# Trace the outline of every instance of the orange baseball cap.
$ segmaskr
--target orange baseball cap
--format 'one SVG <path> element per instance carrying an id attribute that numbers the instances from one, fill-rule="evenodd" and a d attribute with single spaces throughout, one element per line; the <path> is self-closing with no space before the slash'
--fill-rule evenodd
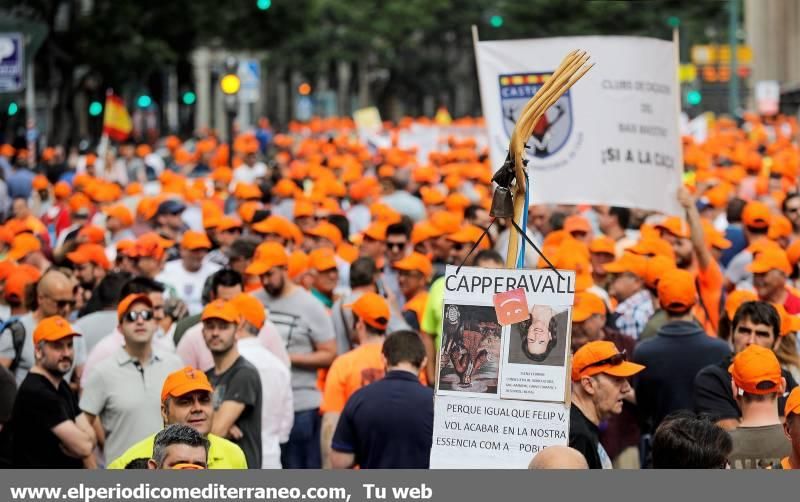
<path id="1" fill-rule="evenodd" d="M 30 254 L 41 250 L 41 242 L 37 237 L 29 233 L 23 233 L 16 235 L 12 241 L 10 249 L 6 257 L 17 262 Z"/>
<path id="2" fill-rule="evenodd" d="M 591 253 L 604 254 L 616 255 L 616 244 L 614 240 L 606 236 L 600 236 L 593 239 L 589 246 L 589 250 Z"/>
<path id="3" fill-rule="evenodd" d="M 174 242 L 163 238 L 155 232 L 148 232 L 138 237 L 136 241 L 136 255 L 140 257 L 146 257 L 158 260 L 164 256 L 165 250 L 173 246 Z"/>
<path id="4" fill-rule="evenodd" d="M 800 259 L 800 239 L 793 241 L 786 249 L 788 259 L 789 258 L 790 262 L 793 266 L 797 264 Z"/>
<path id="5" fill-rule="evenodd" d="M 185 367 L 169 374 L 163 384 L 161 394 L 161 403 L 165 402 L 168 397 L 179 397 L 195 391 L 205 391 L 213 394 L 213 388 L 205 373 L 190 366 Z"/>
<path id="6" fill-rule="evenodd" d="M 789 313 L 782 304 L 772 303 L 772 305 L 778 313 L 781 321 L 780 336 L 785 336 L 800 330 L 800 317 Z"/>
<path id="7" fill-rule="evenodd" d="M 678 217 L 673 216 L 666 218 L 661 222 L 656 225 L 657 229 L 667 232 L 679 238 L 690 238 L 690 230 L 686 221 Z"/>
<path id="8" fill-rule="evenodd" d="M 775 354 L 772 350 L 756 345 L 750 345 L 734 357 L 733 362 L 728 369 L 736 386 L 742 391 L 752 394 L 762 395 L 777 392 L 778 388 L 782 381 L 781 366 Z"/>
<path id="9" fill-rule="evenodd" d="M 234 229 L 239 229 L 243 228 L 243 224 L 241 220 L 237 218 L 230 216 L 224 216 L 220 218 L 216 226 L 217 231 L 226 231 Z"/>
<path id="10" fill-rule="evenodd" d="M 181 246 L 183 249 L 192 250 L 204 249 L 209 250 L 213 247 L 208 237 L 204 232 L 194 231 L 186 231 L 183 236 L 181 242 Z"/>
<path id="11" fill-rule="evenodd" d="M 105 270 L 111 270 L 111 264 L 105 252 L 104 247 L 98 244 L 90 243 L 86 243 L 81 245 L 74 251 L 65 255 L 74 265 L 82 265 L 88 263 L 93 263 L 99 265 Z"/>
<path id="12" fill-rule="evenodd" d="M 410 238 L 413 245 L 416 245 L 427 240 L 440 237 L 445 234 L 429 221 L 422 221 L 415 224 L 412 230 Z"/>
<path id="13" fill-rule="evenodd" d="M 588 220 L 584 217 L 580 215 L 571 215 L 564 220 L 563 230 L 569 234 L 577 232 L 591 233 L 591 226 Z"/>
<path id="14" fill-rule="evenodd" d="M 659 302 L 664 309 L 668 311 L 679 312 L 686 310 L 691 307 L 696 303 L 697 295 L 694 276 L 686 270 L 676 268 L 667 271 L 664 273 L 658 283 L 657 289 Z"/>
<path id="15" fill-rule="evenodd" d="M 311 262 L 309 256 L 302 251 L 296 250 L 288 257 L 287 273 L 290 279 L 294 280 L 311 267 Z"/>
<path id="16" fill-rule="evenodd" d="M 780 238 L 788 238 L 792 236 L 793 228 L 791 221 L 783 215 L 776 215 L 778 214 L 772 216 L 769 227 L 767 236 L 770 239 L 776 240 Z"/>
<path id="17" fill-rule="evenodd" d="M 118 241 L 115 246 L 118 256 L 125 256 L 133 258 L 137 256 L 136 246 L 136 242 L 132 239 L 123 239 Z"/>
<path id="18" fill-rule="evenodd" d="M 458 231 L 461 226 L 463 219 L 463 215 L 459 215 L 448 211 L 439 211 L 431 215 L 430 220 L 433 225 L 443 234 L 451 234 Z"/>
<path id="19" fill-rule="evenodd" d="M 795 387 L 789 395 L 786 400 L 784 411 L 784 416 L 787 417 L 791 414 L 800 415 L 800 387 Z"/>
<path id="20" fill-rule="evenodd" d="M 110 218 L 115 218 L 121 222 L 124 227 L 129 227 L 133 225 L 134 221 L 133 214 L 129 208 L 123 204 L 118 204 L 110 206 L 103 209 L 103 213 Z"/>
<path id="21" fill-rule="evenodd" d="M 429 279 L 431 277 L 433 270 L 432 264 L 430 259 L 421 253 L 414 252 L 393 264 L 395 269 L 407 271 L 419 271 L 424 277 Z"/>
<path id="22" fill-rule="evenodd" d="M 728 318 L 732 321 L 739 307 L 744 303 L 758 300 L 758 296 L 753 291 L 737 289 L 728 294 L 724 308 Z"/>
<path id="23" fill-rule="evenodd" d="M 724 235 L 716 229 L 710 221 L 704 219 L 701 222 L 703 229 L 705 239 L 708 245 L 715 248 L 723 250 L 731 247 L 732 243 L 724 237 Z"/>
<path id="24" fill-rule="evenodd" d="M 309 235 L 326 239 L 331 242 L 334 246 L 338 246 L 343 240 L 342 234 L 338 227 L 326 221 L 321 221 L 317 225 L 306 232 Z"/>
<path id="25" fill-rule="evenodd" d="M 605 304 L 601 298 L 595 294 L 587 291 L 583 291 L 575 293 L 572 315 L 572 322 L 579 323 L 583 322 L 588 319 L 593 315 L 604 315 L 607 313 Z"/>
<path id="26" fill-rule="evenodd" d="M 72 336 L 82 336 L 62 316 L 52 316 L 43 319 L 39 322 L 34 331 L 33 336 L 34 346 L 42 341 L 53 342 Z"/>
<path id="27" fill-rule="evenodd" d="M 448 211 L 459 212 L 463 212 L 471 203 L 470 199 L 466 196 L 461 193 L 455 192 L 457 193 L 452 193 L 447 196 L 444 202 L 445 207 Z"/>
<path id="28" fill-rule="evenodd" d="M 373 240 L 380 241 L 385 241 L 386 239 L 387 224 L 382 222 L 375 222 L 370 225 L 363 231 L 363 235 Z"/>
<path id="29" fill-rule="evenodd" d="M 644 370 L 646 366 L 626 361 L 624 352 L 619 352 L 614 344 L 609 341 L 596 341 L 588 343 L 576 351 L 573 356 L 571 377 L 572 381 L 579 381 L 581 378 L 603 373 L 613 376 L 626 378 L 634 375 Z"/>
<path id="30" fill-rule="evenodd" d="M 36 175 L 32 181 L 32 188 L 38 191 L 47 189 L 49 185 L 48 179 L 43 175 Z"/>
<path id="31" fill-rule="evenodd" d="M 284 247 L 276 242 L 266 242 L 261 244 L 257 247 L 252 262 L 244 272 L 251 275 L 261 275 L 273 268 L 281 266 L 284 267 L 288 266 L 288 256 Z"/>
<path id="32" fill-rule="evenodd" d="M 665 256 L 656 256 L 651 258 L 647 259 L 644 278 L 645 283 L 649 288 L 656 289 L 661 277 L 669 270 L 676 268 L 675 260 Z"/>
<path id="33" fill-rule="evenodd" d="M 227 302 L 223 300 L 215 300 L 207 305 L 202 312 L 201 319 L 203 321 L 214 318 L 215 319 L 220 319 L 230 323 L 238 323 L 240 320 L 240 314 L 235 305 L 231 302 Z"/>
<path id="34" fill-rule="evenodd" d="M 137 303 L 143 303 L 152 309 L 153 305 L 148 295 L 143 293 L 137 294 L 130 294 L 120 301 L 117 307 L 118 321 L 120 323 L 127 312 Z"/>
<path id="35" fill-rule="evenodd" d="M 383 330 L 387 328 L 390 317 L 390 311 L 389 306 L 385 298 L 373 292 L 367 292 L 362 295 L 352 304 L 345 305 L 346 308 L 351 308 L 353 312 L 367 324 L 375 328 Z"/>
<path id="36" fill-rule="evenodd" d="M 421 187 L 420 192 L 424 205 L 429 206 L 433 206 L 440 205 L 445 203 L 446 197 L 441 191 L 435 188 L 429 187 Z"/>
<path id="37" fill-rule="evenodd" d="M 84 237 L 88 243 L 101 244 L 105 243 L 105 231 L 102 227 L 95 225 L 87 225 L 81 229 L 78 233 L 78 237 Z"/>
<path id="38" fill-rule="evenodd" d="M 646 277 L 647 259 L 646 257 L 628 252 L 626 252 L 618 259 L 606 264 L 603 266 L 606 272 L 614 274 L 618 274 L 627 272 L 635 275 L 643 279 Z"/>
<path id="39" fill-rule="evenodd" d="M 302 217 L 314 217 L 314 209 L 313 205 L 310 201 L 304 200 L 295 200 L 294 204 L 293 215 L 295 219 Z"/>
<path id="40" fill-rule="evenodd" d="M 750 201 L 745 206 L 742 212 L 742 221 L 746 227 L 759 228 L 761 229 L 769 227 L 771 219 L 771 214 L 768 206 L 762 202 L 756 201 Z"/>
<path id="41" fill-rule="evenodd" d="M 766 273 L 772 270 L 777 270 L 781 271 L 787 275 L 791 275 L 792 267 L 786 252 L 779 248 L 768 248 L 755 255 L 752 263 L 746 268 L 755 274 Z"/>
<path id="42" fill-rule="evenodd" d="M 25 297 L 25 289 L 31 284 L 37 281 L 38 277 L 34 276 L 27 271 L 20 268 L 22 267 L 17 267 L 10 272 L 5 280 L 5 285 L 3 293 L 6 300 L 16 297 L 17 301 L 23 301 Z"/>
<path id="43" fill-rule="evenodd" d="M 300 189 L 295 182 L 289 179 L 284 178 L 279 180 L 272 189 L 273 194 L 279 197 L 286 198 L 290 198 L 294 196 Z"/>
<path id="44" fill-rule="evenodd" d="M 231 299 L 229 303 L 233 305 L 236 309 L 247 322 L 259 329 L 263 328 L 266 318 L 266 311 L 264 305 L 252 295 L 246 293 L 242 293 Z"/>
<path id="45" fill-rule="evenodd" d="M 309 255 L 310 263 L 310 267 L 319 272 L 331 270 L 337 268 L 337 265 L 334 251 L 328 248 L 322 248 L 312 251 Z"/>
<path id="46" fill-rule="evenodd" d="M 55 184 L 54 189 L 54 196 L 60 200 L 68 198 L 72 194 L 72 190 L 70 185 L 64 181 L 60 181 Z"/>
<path id="47" fill-rule="evenodd" d="M 457 231 L 448 235 L 447 239 L 454 242 L 465 244 L 473 244 L 479 240 L 485 231 L 477 226 L 468 224 L 464 226 Z M 488 238 L 484 237 L 482 244 L 488 244 Z"/>

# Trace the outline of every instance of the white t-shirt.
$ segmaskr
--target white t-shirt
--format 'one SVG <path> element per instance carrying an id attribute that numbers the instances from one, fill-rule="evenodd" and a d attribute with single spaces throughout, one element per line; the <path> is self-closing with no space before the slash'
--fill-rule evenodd
<path id="1" fill-rule="evenodd" d="M 217 265 L 212 263 L 204 262 L 201 267 L 197 272 L 191 272 L 185 269 L 181 260 L 174 260 L 167 263 L 162 271 L 156 278 L 156 280 L 172 287 L 176 293 L 178 298 L 184 301 L 188 308 L 190 315 L 200 314 L 203 308 L 202 299 L 202 291 L 206 278 L 221 268 Z"/>
<path id="2" fill-rule="evenodd" d="M 261 162 L 257 162 L 252 166 L 250 166 L 243 164 L 236 168 L 233 173 L 233 182 L 254 183 L 259 178 L 264 177 L 267 172 L 267 168 L 265 164 Z"/>

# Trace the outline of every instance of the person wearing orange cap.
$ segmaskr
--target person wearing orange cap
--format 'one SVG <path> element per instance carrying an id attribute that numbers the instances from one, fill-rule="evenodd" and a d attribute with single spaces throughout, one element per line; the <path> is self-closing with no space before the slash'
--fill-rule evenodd
<path id="1" fill-rule="evenodd" d="M 208 461 L 207 469 L 247 469 L 247 463 L 243 452 L 240 447 L 228 440 L 211 433 L 214 412 L 212 403 L 213 389 L 205 373 L 188 365 L 168 375 L 163 384 L 161 392 L 161 414 L 165 427 L 177 424 L 189 426 L 209 441 Z M 122 455 L 107 465 L 107 469 L 125 469 L 130 462 L 139 458 L 149 458 L 152 453 L 156 434 L 153 434 L 133 445 Z"/>
<path id="2" fill-rule="evenodd" d="M 243 223 L 240 219 L 230 216 L 222 216 L 213 230 L 213 233 L 207 230 L 207 235 L 211 241 L 216 243 L 216 247 L 208 253 L 204 260 L 223 267 L 227 266 L 229 261 L 228 254 L 234 242 L 242 236 L 244 230 Z"/>
<path id="3" fill-rule="evenodd" d="M 36 361 L 19 387 L 14 404 L 10 426 L 14 432 L 11 455 L 12 465 L 17 468 L 51 468 L 58 469 L 90 467 L 94 466 L 93 451 L 96 445 L 96 436 L 86 416 L 81 412 L 75 395 L 68 386 L 65 376 L 72 368 L 75 357 L 73 342 L 76 336 L 80 336 L 65 319 L 58 315 L 42 319 L 33 333 L 33 343 Z"/>
<path id="4" fill-rule="evenodd" d="M 135 238 L 134 234 L 130 229 L 134 222 L 134 218 L 133 214 L 129 208 L 123 204 L 117 204 L 105 207 L 102 211 L 106 215 L 105 227 L 109 234 L 108 241 L 110 245 L 114 245 L 122 240 Z"/>
<path id="5" fill-rule="evenodd" d="M 785 391 L 786 383 L 782 375 L 779 361 L 772 350 L 756 345 L 751 345 L 735 356 L 729 369 L 733 380 L 732 391 L 742 414 L 741 421 L 736 429 L 729 431 L 733 442 L 733 450 L 728 458 L 732 469 L 753 469 L 764 468 L 780 463 L 781 459 L 791 454 L 791 446 L 785 439 L 778 407 L 778 399 Z"/>
<path id="6" fill-rule="evenodd" d="M 433 270 L 432 264 L 427 256 L 414 252 L 409 255 L 394 262 L 393 266 L 398 272 L 398 282 L 403 297 L 408 299 L 403 308 L 402 316 L 413 330 L 419 331 L 428 297 L 427 285 L 432 276 Z"/>
<path id="7" fill-rule="evenodd" d="M 253 294 L 270 311 L 270 317 L 277 327 L 290 355 L 295 418 L 293 428 L 288 442 L 282 446 L 281 464 L 286 468 L 321 468 L 319 431 L 321 426 L 318 407 L 322 397 L 317 387 L 317 369 L 329 367 L 336 355 L 336 346 L 333 324 L 329 315 L 317 299 L 309 292 L 300 287 L 288 278 L 288 256 L 285 249 L 277 243 L 263 243 L 257 249 L 253 260 L 246 273 L 260 277 L 263 288 Z"/>
<path id="8" fill-rule="evenodd" d="M 794 295 L 787 286 L 787 281 L 792 272 L 792 266 L 785 251 L 778 248 L 769 248 L 757 254 L 752 263 L 748 266 L 748 270 L 753 273 L 753 285 L 758 295 L 760 300 L 783 305 L 789 314 L 795 315 L 800 313 L 800 298 Z"/>
<path id="9" fill-rule="evenodd" d="M 240 355 L 236 341 L 237 332 L 242 320 L 242 316 L 234 303 L 216 300 L 207 305 L 202 312 L 202 332 L 207 346 L 213 355 L 214 366 L 205 372 L 216 391 L 214 406 L 215 410 L 212 432 L 222 437 L 227 437 L 240 446 L 245 454 L 249 468 L 254 469 L 260 468 L 262 464 L 262 424 L 261 415 L 263 398 L 261 381 L 257 368 Z"/>
<path id="10" fill-rule="evenodd" d="M 406 257 L 410 251 L 410 237 L 411 229 L 407 222 L 400 222 L 391 224 L 386 227 L 386 258 L 382 272 L 382 283 L 394 296 L 401 305 L 407 298 L 403 293 L 399 283 L 399 279 L 397 271 L 394 266 L 398 261 Z"/>
<path id="11" fill-rule="evenodd" d="M 749 265 L 753 262 L 754 256 L 757 252 L 755 245 L 768 240 L 769 228 L 772 217 L 769 208 L 763 203 L 756 201 L 750 201 L 744 207 L 742 213 L 742 220 L 745 238 L 748 246 L 733 257 L 726 267 L 725 276 L 725 288 L 729 291 L 736 287 L 748 289 L 752 282 L 752 273 L 749 269 Z"/>
<path id="12" fill-rule="evenodd" d="M 136 241 L 133 259 L 135 259 L 136 267 L 136 273 L 151 279 L 155 279 L 162 271 L 167 259 L 167 250 L 173 243 L 164 239 L 154 232 L 149 232 L 138 237 Z"/>
<path id="13" fill-rule="evenodd" d="M 710 365 L 702 369 L 695 378 L 694 409 L 698 412 L 713 419 L 722 427 L 729 431 L 738 427 L 741 413 L 737 403 L 730 391 L 731 385 L 731 376 L 729 368 L 732 359 L 728 357 L 718 363 Z M 758 301 L 746 301 L 738 307 L 733 317 L 729 336 L 734 355 L 740 353 L 752 344 L 775 351 L 781 340 L 782 333 L 780 315 L 772 305 Z M 781 370 L 787 385 L 787 390 L 792 390 L 797 384 L 789 371 Z M 779 404 L 782 410 L 784 398 L 780 395 Z"/>
<path id="14" fill-rule="evenodd" d="M 481 236 L 484 232 L 484 230 L 473 225 L 465 225 L 457 231 L 448 235 L 447 239 L 451 242 L 450 253 L 447 263 L 459 266 L 468 258 L 470 252 L 475 244 L 480 240 L 480 244 L 475 249 L 476 251 L 490 248 L 488 236 L 484 235 L 482 240 Z"/>
<path id="15" fill-rule="evenodd" d="M 591 224 L 587 218 L 579 214 L 575 214 L 567 217 L 564 221 L 563 230 L 573 238 L 588 245 L 593 238 Z"/>
<path id="16" fill-rule="evenodd" d="M 210 441 L 189 425 L 171 424 L 160 431 L 154 436 L 152 453 L 148 460 L 147 467 L 150 470 L 179 469 L 207 469 L 210 446 Z"/>
<path id="17" fill-rule="evenodd" d="M 383 222 L 374 222 L 363 231 L 363 239 L 359 247 L 359 252 L 360 256 L 366 256 L 372 258 L 381 270 L 385 264 L 386 248 L 386 232 L 388 225 Z"/>
<path id="18" fill-rule="evenodd" d="M 202 312 L 202 287 L 208 277 L 219 269 L 219 265 L 204 260 L 213 246 L 205 233 L 196 231 L 188 231 L 183 234 L 180 245 L 180 259 L 167 262 L 162 271 L 155 279 L 172 287 L 186 304 L 190 314 L 196 314 Z"/>
<path id="19" fill-rule="evenodd" d="M 330 445 L 339 417 L 349 397 L 360 388 L 382 378 L 384 374 L 384 365 L 381 355 L 381 349 L 391 315 L 389 305 L 385 298 L 375 293 L 370 292 L 362 294 L 354 303 L 344 306 L 351 309 L 355 320 L 355 332 L 357 347 L 335 359 L 330 367 L 326 380 L 320 410 L 323 415 L 321 439 L 323 468 L 330 468 Z"/>
<path id="20" fill-rule="evenodd" d="M 785 435 L 791 446 L 791 453 L 780 461 L 780 465 L 782 469 L 800 469 L 800 388 L 795 388 L 788 396 L 784 409 L 785 421 L 783 426 Z"/>
<path id="21" fill-rule="evenodd" d="M 695 375 L 703 368 L 721 360 L 731 354 L 727 342 L 708 336 L 701 326 L 694 321 L 692 310 L 697 300 L 694 277 L 691 272 L 676 268 L 665 272 L 659 281 L 657 288 L 659 304 L 666 314 L 667 322 L 657 332 L 655 337 L 645 340 L 638 344 L 632 359 L 648 368 L 636 378 L 635 387 L 638 407 L 644 423 L 643 433 L 652 433 L 667 415 L 680 409 L 691 409 Z"/>
<path id="22" fill-rule="evenodd" d="M 581 452 L 587 460 L 590 469 L 612 469 L 611 459 L 600 442 L 599 426 L 601 422 L 622 412 L 624 400 L 632 397 L 633 391 L 628 379 L 644 370 L 646 366 L 626 361 L 626 352 L 620 352 L 611 341 L 595 341 L 587 343 L 573 354 L 571 371 L 572 393 L 570 413 L 569 446 Z"/>
<path id="23" fill-rule="evenodd" d="M 114 459 L 120 456 L 137 441 L 162 429 L 161 417 L 153 411 L 160 408 L 159 394 L 162 382 L 168 375 L 182 366 L 181 360 L 173 354 L 152 348 L 152 341 L 157 329 L 153 303 L 147 294 L 129 294 L 120 301 L 117 307 L 118 329 L 124 340 L 123 344 L 109 357 L 97 364 L 86 378 L 80 400 L 80 406 L 92 424 L 99 420 L 106 433 L 103 449 L 106 458 Z"/>
<path id="24" fill-rule="evenodd" d="M 237 347 L 240 354 L 258 370 L 262 386 L 261 429 L 262 459 L 261 469 L 280 469 L 280 444 L 288 441 L 294 418 L 290 371 L 286 365 L 267 349 L 259 338 L 265 324 L 266 314 L 263 305 L 251 295 L 242 292 L 229 302 L 235 306 L 242 316 L 242 320 L 237 329 Z"/>
<path id="25" fill-rule="evenodd" d="M 647 259 L 626 251 L 621 258 L 605 265 L 604 269 L 608 273 L 613 275 L 609 287 L 609 294 L 619 302 L 614 312 L 618 315 L 615 325 L 620 332 L 638 340 L 654 311 L 653 299 L 645 286 L 644 278 L 646 273 Z"/>
<path id="26" fill-rule="evenodd" d="M 328 309 L 332 308 L 335 301 L 334 291 L 339 281 L 339 273 L 334 253 L 331 249 L 325 248 L 321 248 L 313 251 L 309 254 L 310 266 L 314 271 L 314 278 L 311 293 Z"/>
<path id="27" fill-rule="evenodd" d="M 616 252 L 616 243 L 610 238 L 606 236 L 600 236 L 593 239 L 589 246 L 591 267 L 592 271 L 592 278 L 595 284 L 603 288 L 608 286 L 609 275 L 605 270 L 605 265 L 615 260 Z"/>
<path id="28" fill-rule="evenodd" d="M 111 262 L 109 261 L 104 248 L 98 244 L 86 243 L 79 246 L 72 253 L 67 253 L 66 257 L 74 267 L 76 276 L 82 288 L 90 294 L 105 276 L 107 272 L 111 269 Z"/>

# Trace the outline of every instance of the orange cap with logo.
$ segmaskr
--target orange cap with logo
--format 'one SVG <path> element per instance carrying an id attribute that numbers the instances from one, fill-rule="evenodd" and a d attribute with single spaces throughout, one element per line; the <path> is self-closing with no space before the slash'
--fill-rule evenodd
<path id="1" fill-rule="evenodd" d="M 236 309 L 247 322 L 259 329 L 263 328 L 266 318 L 266 311 L 263 304 L 252 295 L 245 293 L 240 293 L 240 294 L 231 299 L 229 303 L 233 305 Z"/>
<path id="2" fill-rule="evenodd" d="M 753 262 L 746 268 L 755 274 L 767 273 L 772 270 L 778 270 L 789 276 L 793 270 L 785 251 L 779 248 L 774 248 L 770 247 L 755 255 Z"/>
<path id="3" fill-rule="evenodd" d="M 742 391 L 752 394 L 762 395 L 777 392 L 782 380 L 781 366 L 775 354 L 772 350 L 756 345 L 750 345 L 734 357 L 733 362 L 728 369 L 736 386 Z"/>
<path id="4" fill-rule="evenodd" d="M 37 325 L 33 334 L 33 341 L 35 345 L 42 341 L 53 342 L 72 336 L 81 336 L 62 316 L 52 316 L 42 319 Z"/>
<path id="5" fill-rule="evenodd" d="M 118 322 L 122 322 L 123 318 L 133 306 L 136 303 L 143 303 L 152 309 L 153 305 L 148 295 L 143 293 L 137 294 L 130 294 L 120 301 L 117 308 Z"/>
<path id="6" fill-rule="evenodd" d="M 784 416 L 788 418 L 790 414 L 800 415 L 800 386 L 793 389 L 787 398 L 784 409 Z"/>
<path id="7" fill-rule="evenodd" d="M 611 341 L 595 341 L 588 343 L 576 351 L 573 356 L 571 376 L 572 381 L 579 381 L 581 378 L 603 373 L 613 376 L 626 378 L 634 375 L 645 369 L 646 366 L 626 361 L 624 352 L 620 353 Z"/>
<path id="8" fill-rule="evenodd" d="M 603 267 L 607 273 L 617 274 L 626 273 L 630 273 L 644 279 L 646 275 L 647 262 L 647 258 L 626 251 L 619 259 L 603 265 Z"/>
<path id="9" fill-rule="evenodd" d="M 186 231 L 183 236 L 181 242 L 181 248 L 189 250 L 197 250 L 202 249 L 211 250 L 212 245 L 208 237 L 204 232 L 194 231 Z"/>
<path id="10" fill-rule="evenodd" d="M 686 270 L 675 268 L 664 273 L 659 281 L 657 289 L 659 302 L 664 310 L 675 312 L 681 312 L 687 310 L 695 304 L 697 299 L 697 294 L 694 276 Z"/>
<path id="11" fill-rule="evenodd" d="M 345 306 L 347 308 L 351 308 L 354 313 L 367 324 L 375 328 L 383 330 L 387 328 L 390 317 L 390 311 L 389 306 L 385 298 L 373 292 L 366 292 L 353 303 Z"/>
<path id="12" fill-rule="evenodd" d="M 732 321 L 739 307 L 744 303 L 758 300 L 758 296 L 754 292 L 747 290 L 739 290 L 737 289 L 728 294 L 725 304 L 725 311 L 729 319 Z"/>
<path id="13" fill-rule="evenodd" d="M 105 248 L 98 244 L 90 243 L 86 243 L 81 245 L 74 251 L 65 255 L 74 265 L 82 265 L 88 263 L 93 263 L 99 265 L 105 270 L 111 270 L 111 264 L 105 252 Z"/>
<path id="14" fill-rule="evenodd" d="M 576 323 L 581 323 L 588 319 L 593 315 L 606 315 L 606 308 L 605 304 L 601 298 L 595 294 L 587 291 L 575 292 L 572 314 L 572 321 Z"/>
<path id="15" fill-rule="evenodd" d="M 179 397 L 195 391 L 205 391 L 213 394 L 213 388 L 205 373 L 190 366 L 187 366 L 168 375 L 163 384 L 161 394 L 161 403 L 165 402 L 168 397 Z"/>
<path id="16" fill-rule="evenodd" d="M 212 302 L 207 305 L 202 312 L 201 319 L 203 321 L 210 319 L 220 319 L 230 323 L 238 323 L 240 320 L 240 313 L 234 304 L 220 299 Z"/>
<path id="17" fill-rule="evenodd" d="M 432 274 L 433 270 L 432 264 L 430 259 L 421 253 L 413 252 L 411 254 L 396 262 L 393 265 L 395 269 L 407 271 L 418 271 L 426 278 L 430 278 Z"/>
<path id="18" fill-rule="evenodd" d="M 769 227 L 771 219 L 771 214 L 768 206 L 762 202 L 756 201 L 750 201 L 745 206 L 742 212 L 742 222 L 747 227 L 763 229 Z"/>
<path id="19" fill-rule="evenodd" d="M 285 249 L 282 245 L 275 242 L 266 242 L 261 244 L 256 248 L 253 259 L 250 265 L 246 268 L 245 273 L 252 275 L 261 275 L 273 268 L 281 266 L 285 268 L 288 264 L 288 256 Z"/>

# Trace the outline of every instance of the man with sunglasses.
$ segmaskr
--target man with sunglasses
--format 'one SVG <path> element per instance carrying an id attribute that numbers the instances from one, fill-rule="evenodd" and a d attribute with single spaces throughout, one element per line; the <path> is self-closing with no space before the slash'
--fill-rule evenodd
<path id="1" fill-rule="evenodd" d="M 105 432 L 104 454 L 107 460 L 116 459 L 138 439 L 157 432 L 162 426 L 160 418 L 154 411 L 160 407 L 159 394 L 162 384 L 170 373 L 182 367 L 180 359 L 173 354 L 153 349 L 151 342 L 157 328 L 152 301 L 146 293 L 127 295 L 119 304 L 117 310 L 119 324 L 118 328 L 124 338 L 124 346 L 118 349 L 109 357 L 99 363 L 87 377 L 79 405 L 93 425 L 98 418 Z"/>
<path id="2" fill-rule="evenodd" d="M 58 270 L 51 270 L 44 274 L 36 285 L 37 309 L 29 313 L 21 316 L 17 320 L 24 329 L 26 335 L 19 354 L 15 348 L 12 333 L 8 328 L 0 334 L 0 364 L 10 368 L 16 357 L 16 364 L 14 369 L 17 385 L 21 384 L 34 362 L 34 346 L 31 334 L 42 319 L 58 315 L 68 320 L 75 306 L 75 282 Z M 71 380 L 68 375 L 67 380 Z"/>
<path id="3" fill-rule="evenodd" d="M 575 352 L 573 357 L 571 378 L 572 382 L 572 402 L 570 414 L 569 446 L 581 452 L 586 458 L 590 469 L 612 469 L 612 461 L 600 443 L 599 430 L 600 422 L 621 413 L 624 400 L 631 397 L 633 392 L 628 379 L 645 369 L 644 366 L 626 361 L 626 353 L 618 351 L 615 345 L 609 341 L 597 341 L 588 343 Z"/>

